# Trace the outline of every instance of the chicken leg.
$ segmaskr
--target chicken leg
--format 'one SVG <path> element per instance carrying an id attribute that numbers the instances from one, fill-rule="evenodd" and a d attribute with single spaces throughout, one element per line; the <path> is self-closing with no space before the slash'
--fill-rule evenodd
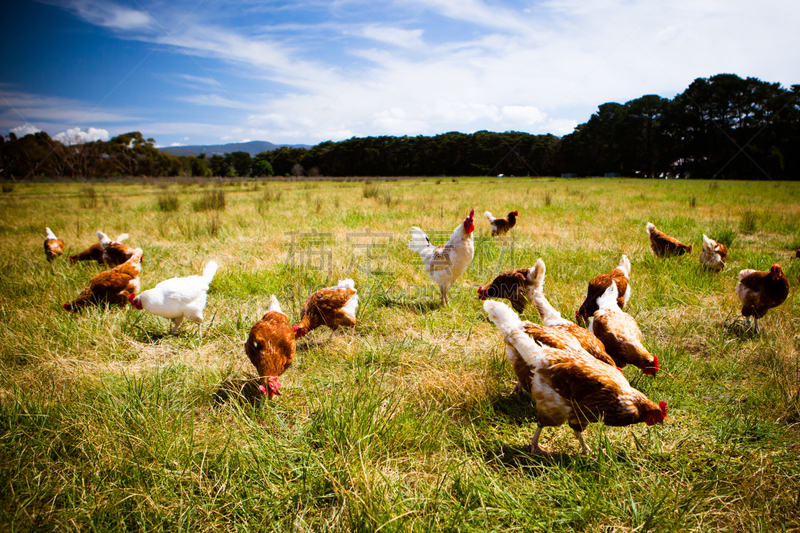
<path id="1" fill-rule="evenodd" d="M 581 447 L 581 454 L 586 456 L 591 455 L 591 450 L 586 444 L 583 437 L 582 432 L 576 429 L 573 429 L 575 435 L 578 439 Z"/>
<path id="2" fill-rule="evenodd" d="M 549 455 L 550 452 L 540 447 L 538 443 L 541 432 L 543 427 L 537 424 L 537 428 L 531 442 L 530 450 L 532 454 L 538 454 Z"/>
<path id="3" fill-rule="evenodd" d="M 174 325 L 170 333 L 171 334 L 176 334 L 178 330 L 184 319 L 183 315 L 182 317 L 173 318 L 172 320 Z"/>

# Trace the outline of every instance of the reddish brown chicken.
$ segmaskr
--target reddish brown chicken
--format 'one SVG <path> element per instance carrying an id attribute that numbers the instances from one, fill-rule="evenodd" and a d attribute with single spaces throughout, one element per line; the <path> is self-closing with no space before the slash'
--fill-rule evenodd
<path id="1" fill-rule="evenodd" d="M 631 295 L 630 278 L 631 264 L 627 256 L 623 254 L 618 267 L 608 273 L 598 275 L 590 281 L 588 288 L 586 297 L 576 314 L 576 319 L 584 321 L 588 320 L 598 308 L 597 300 L 601 297 L 610 286 L 613 280 L 616 284 L 620 295 L 617 300 L 617 304 L 620 309 L 624 309 L 625 304 L 629 299 Z"/>
<path id="2" fill-rule="evenodd" d="M 352 279 L 346 279 L 339 282 L 338 286 L 323 288 L 313 293 L 307 300 L 301 311 L 301 319 L 299 323 L 293 326 L 297 338 L 305 336 L 309 332 L 323 325 L 327 326 L 332 330 L 331 335 L 341 326 L 355 327 L 356 323 L 356 311 L 358 304 L 358 296 Z"/>
<path id="3" fill-rule="evenodd" d="M 127 233 L 120 234 L 113 242 L 107 235 L 102 232 L 98 231 L 97 235 L 99 242 L 92 245 L 88 248 L 77 254 L 69 256 L 69 260 L 72 264 L 83 261 L 95 261 L 99 264 L 106 264 L 113 267 L 123 263 L 132 255 L 134 248 L 120 243 L 129 238 Z M 106 247 L 110 250 L 106 254 Z M 105 248 L 102 243 L 105 242 L 106 246 Z"/>
<path id="4" fill-rule="evenodd" d="M 558 349 L 543 345 L 530 338 L 518 316 L 505 304 L 492 300 L 484 302 L 484 308 L 504 338 L 509 359 L 521 360 L 529 379 L 529 389 L 536 403 L 538 426 L 531 443 L 531 452 L 536 453 L 547 453 L 538 444 L 542 427 L 562 425 L 565 421 L 573 430 L 581 446 L 581 453 L 589 455 L 590 451 L 584 440 L 582 433 L 589 423 L 602 420 L 606 426 L 625 426 L 644 422 L 648 425 L 662 423 L 667 414 L 667 402 L 656 404 L 630 385 L 622 373 L 592 357 L 583 350 L 570 348 Z"/>
<path id="5" fill-rule="evenodd" d="M 754 317 L 754 330 L 758 333 L 758 319 L 763 317 L 769 309 L 776 307 L 785 301 L 789 292 L 789 281 L 779 264 L 774 264 L 768 272 L 749 269 L 741 270 L 738 275 L 739 279 L 736 289 L 736 293 L 742 304 L 741 312 L 747 321 L 749 327 L 750 316 Z"/>
<path id="6" fill-rule="evenodd" d="M 252 364 L 256 367 L 259 377 L 259 390 L 270 399 L 276 395 L 280 395 L 281 384 L 278 379 L 291 365 L 295 355 L 296 343 L 294 330 L 288 319 L 281 309 L 277 298 L 272 294 L 266 314 L 252 328 L 245 346 L 245 350 Z"/>
<path id="7" fill-rule="evenodd" d="M 658 357 L 651 354 L 641 341 L 642 334 L 634 318 L 620 309 L 617 304 L 618 291 L 614 281 L 598 301 L 599 308 L 590 319 L 588 328 L 603 344 L 607 352 L 613 359 L 618 367 L 623 367 L 629 364 L 639 367 L 644 374 L 655 376 L 659 369 L 659 362 Z"/>
<path id="8" fill-rule="evenodd" d="M 109 270 L 101 272 L 90 279 L 89 286 L 80 293 L 74 300 L 63 305 L 65 310 L 75 312 L 84 307 L 105 303 L 123 306 L 128 302 L 128 296 L 139 291 L 140 287 L 140 281 L 138 277 L 141 271 L 140 263 L 142 255 L 142 249 L 136 249 L 128 261 Z"/>
<path id="9" fill-rule="evenodd" d="M 648 222 L 646 227 L 649 234 L 651 247 L 656 256 L 661 257 L 665 257 L 677 255 L 681 255 L 692 252 L 694 246 L 685 244 L 670 236 L 658 230 L 652 223 Z"/>
<path id="10" fill-rule="evenodd" d="M 47 260 L 51 261 L 64 253 L 65 246 L 63 241 L 57 238 L 50 228 L 46 226 L 46 238 L 44 242 L 44 250 Z"/>
<path id="11" fill-rule="evenodd" d="M 77 254 L 69 256 L 69 260 L 72 264 L 83 261 L 95 261 L 100 264 L 104 264 L 103 259 L 103 248 L 98 242 L 88 248 Z"/>
<path id="12" fill-rule="evenodd" d="M 550 305 L 543 292 L 543 288 L 546 269 L 544 262 L 540 257 L 532 270 L 531 277 L 533 283 L 529 293 L 540 316 L 544 325 L 553 329 L 562 331 L 575 339 L 585 351 L 597 359 L 612 366 L 616 366 L 614 360 L 607 352 L 604 345 L 593 333 L 562 317 L 560 313 Z M 556 348 L 564 348 L 551 344 L 547 344 Z"/>
<path id="13" fill-rule="evenodd" d="M 499 275 L 490 283 L 478 288 L 477 292 L 480 299 L 485 300 L 488 298 L 497 298 L 508 299 L 516 312 L 522 313 L 530 300 L 529 295 L 529 289 L 534 284 L 530 275 L 533 269 L 527 268 L 507 271 Z"/>
<path id="14" fill-rule="evenodd" d="M 99 243 L 103 249 L 103 262 L 109 265 L 115 265 L 122 264 L 130 258 L 134 252 L 134 248 L 123 244 L 119 239 L 115 241 L 111 240 L 107 235 L 98 230 L 97 234 Z M 127 239 L 128 235 L 124 234 L 120 236 Z"/>
<path id="15" fill-rule="evenodd" d="M 726 265 L 728 250 L 726 246 L 710 238 L 703 234 L 703 249 L 700 255 L 700 263 L 707 268 L 716 272 L 722 271 Z"/>
<path id="16" fill-rule="evenodd" d="M 516 224 L 516 217 L 520 215 L 517 210 L 509 212 L 506 218 L 495 218 L 488 210 L 483 214 L 489 223 L 490 223 L 492 236 L 502 236 L 509 232 Z"/>

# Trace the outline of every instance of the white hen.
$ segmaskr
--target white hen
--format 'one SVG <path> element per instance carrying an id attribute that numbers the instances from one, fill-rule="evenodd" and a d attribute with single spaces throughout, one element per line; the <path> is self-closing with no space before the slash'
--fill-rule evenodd
<path id="1" fill-rule="evenodd" d="M 202 336 L 203 311 L 206 305 L 208 287 L 216 274 L 218 267 L 217 261 L 211 260 L 206 265 L 201 276 L 196 275 L 182 278 L 173 278 L 160 282 L 154 288 L 144 291 L 137 296 L 130 295 L 129 300 L 132 306 L 138 309 L 144 309 L 155 315 L 171 319 L 174 324 L 170 334 L 175 334 L 182 323 L 185 319 L 199 324 L 199 331 Z"/>
<path id="2" fill-rule="evenodd" d="M 411 250 L 417 252 L 421 257 L 425 266 L 426 273 L 436 282 L 440 289 L 443 304 L 449 304 L 448 289 L 464 272 L 472 261 L 474 254 L 474 247 L 472 234 L 474 230 L 474 208 L 468 216 L 453 232 L 447 243 L 437 247 L 433 246 L 424 231 L 418 227 L 411 227 L 411 240 L 408 245 Z"/>

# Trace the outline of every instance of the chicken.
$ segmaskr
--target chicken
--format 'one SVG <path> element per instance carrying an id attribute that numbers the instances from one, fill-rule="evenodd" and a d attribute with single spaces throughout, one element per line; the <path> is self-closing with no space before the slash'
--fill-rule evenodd
<path id="1" fill-rule="evenodd" d="M 532 270 L 533 285 L 530 290 L 530 298 L 534 303 L 544 325 L 564 332 L 575 338 L 583 349 L 595 358 L 611 366 L 617 367 L 614 360 L 607 352 L 604 345 L 593 333 L 562 317 L 560 313 L 550 305 L 543 292 L 543 287 L 546 269 L 545 264 L 540 257 Z"/>
<path id="2" fill-rule="evenodd" d="M 750 269 L 741 270 L 738 275 L 739 281 L 736 287 L 736 293 L 742 304 L 741 314 L 747 319 L 748 327 L 750 324 L 750 316 L 754 317 L 754 331 L 758 333 L 758 319 L 764 316 L 769 309 L 776 307 L 786 300 L 789 290 L 789 282 L 780 265 L 774 263 L 769 272 Z"/>
<path id="3" fill-rule="evenodd" d="M 323 325 L 328 326 L 331 330 L 331 336 L 341 326 L 355 327 L 356 323 L 356 312 L 358 304 L 358 296 L 353 279 L 340 280 L 337 286 L 323 288 L 312 293 L 306 301 L 301 311 L 301 321 L 293 327 L 295 334 L 299 339 L 311 331 Z"/>
<path id="4" fill-rule="evenodd" d="M 198 332 L 202 335 L 203 312 L 206 305 L 209 286 L 217 271 L 218 265 L 215 260 L 210 260 L 206 265 L 201 276 L 196 275 L 180 278 L 171 278 L 157 284 L 154 288 L 144 291 L 137 296 L 132 294 L 128 297 L 132 306 L 139 310 L 143 309 L 155 315 L 170 319 L 173 323 L 173 327 L 170 333 L 175 334 L 184 320 L 187 320 L 198 323 Z"/>
<path id="5" fill-rule="evenodd" d="M 63 241 L 57 238 L 50 228 L 46 226 L 46 238 L 44 242 L 44 250 L 47 260 L 51 262 L 57 257 L 63 254 L 65 246 Z"/>
<path id="6" fill-rule="evenodd" d="M 123 306 L 128 302 L 128 297 L 133 295 L 140 290 L 140 281 L 138 277 L 141 271 L 140 263 L 142 255 L 142 250 L 137 248 L 127 261 L 109 270 L 103 271 L 92 277 L 87 288 L 83 290 L 77 298 L 63 305 L 65 310 L 75 312 L 88 305 L 105 303 Z"/>
<path id="7" fill-rule="evenodd" d="M 559 426 L 566 421 L 573 430 L 580 444 L 582 455 L 591 453 L 581 434 L 589 423 L 601 420 L 608 426 L 625 426 L 642 422 L 651 425 L 662 423 L 667 414 L 667 405 L 664 401 L 656 404 L 630 385 L 622 373 L 592 357 L 587 352 L 570 347 L 561 349 L 544 346 L 529 337 L 519 317 L 505 304 L 491 300 L 484 303 L 484 308 L 502 335 L 507 346 L 507 356 L 524 360 L 526 372 L 530 375 L 530 391 L 536 403 L 538 426 L 531 443 L 531 453 L 547 453 L 538 444 L 542 426 Z"/>
<path id="8" fill-rule="evenodd" d="M 629 299 L 631 295 L 630 278 L 631 264 L 627 256 L 623 254 L 618 267 L 608 273 L 598 275 L 589 282 L 586 298 L 576 313 L 576 320 L 584 322 L 589 319 L 598 308 L 597 301 L 610 286 L 612 281 L 616 283 L 618 290 L 622 295 L 618 297 L 617 304 L 620 309 L 624 309 L 625 304 Z"/>
<path id="9" fill-rule="evenodd" d="M 509 232 L 516 224 L 516 218 L 519 214 L 517 210 L 508 213 L 507 218 L 495 218 L 488 210 L 483 214 L 489 223 L 490 223 L 492 236 L 502 236 Z"/>
<path id="10" fill-rule="evenodd" d="M 649 235 L 651 247 L 656 256 L 661 257 L 666 257 L 676 255 L 681 255 L 692 252 L 693 246 L 685 244 L 670 236 L 658 230 L 652 223 L 648 222 L 646 226 Z"/>
<path id="11" fill-rule="evenodd" d="M 123 263 L 130 257 L 134 250 L 132 247 L 122 244 L 120 238 L 124 237 L 122 240 L 129 238 L 127 234 L 122 234 L 116 241 L 112 241 L 107 235 L 98 230 L 97 235 L 100 244 L 103 250 L 102 262 L 112 266 Z"/>
<path id="12" fill-rule="evenodd" d="M 104 255 L 104 249 L 100 242 L 99 242 L 90 246 L 90 247 L 75 255 L 70 255 L 69 260 L 72 264 L 82 261 L 95 261 L 100 264 L 107 264 Z M 114 242 L 121 243 L 129 237 L 128 233 L 119 234 Z M 108 263 L 113 267 L 117 265 Z"/>
<path id="13" fill-rule="evenodd" d="M 602 342 L 607 352 L 613 359 L 618 367 L 623 367 L 629 364 L 639 367 L 644 374 L 655 376 L 659 369 L 659 362 L 658 357 L 650 354 L 641 341 L 642 334 L 634 318 L 621 310 L 617 304 L 618 293 L 616 283 L 612 281 L 611 285 L 598 300 L 599 309 L 590 317 L 588 329 Z"/>
<path id="14" fill-rule="evenodd" d="M 700 263 L 709 269 L 718 272 L 722 271 L 725 268 L 726 264 L 728 250 L 726 246 L 710 238 L 703 234 L 703 249 L 699 257 Z"/>
<path id="15" fill-rule="evenodd" d="M 461 276 L 471 263 L 474 255 L 473 233 L 474 229 L 474 208 L 469 215 L 454 231 L 446 244 L 434 247 L 423 230 L 417 227 L 411 227 L 411 240 L 408 245 L 411 250 L 417 252 L 422 258 L 426 272 L 440 288 L 442 303 L 446 305 L 449 301 L 448 291 L 450 286 Z"/>
<path id="16" fill-rule="evenodd" d="M 533 283 L 532 274 L 532 269 L 527 268 L 507 271 L 497 276 L 492 282 L 477 289 L 478 296 L 482 300 L 489 298 L 499 298 L 508 299 L 516 312 L 522 313 L 530 300 L 529 295 Z"/>
<path id="17" fill-rule="evenodd" d="M 276 395 L 280 395 L 281 384 L 277 378 L 289 368 L 294 359 L 296 347 L 295 333 L 288 319 L 281 309 L 276 297 L 272 294 L 266 314 L 253 326 L 244 347 L 250 361 L 255 366 L 259 376 L 259 390 L 270 399 Z"/>

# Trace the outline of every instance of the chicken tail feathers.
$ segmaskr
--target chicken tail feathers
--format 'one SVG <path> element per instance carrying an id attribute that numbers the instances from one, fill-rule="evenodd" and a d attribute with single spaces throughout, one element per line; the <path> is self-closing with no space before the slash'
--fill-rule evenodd
<path id="1" fill-rule="evenodd" d="M 271 296 L 267 311 L 270 312 L 274 311 L 283 314 L 278 300 L 276 296 L 273 294 Z"/>
<path id="2" fill-rule="evenodd" d="M 97 237 L 99 242 L 103 248 L 105 248 L 109 245 L 110 245 L 112 241 L 111 240 L 106 234 L 101 231 L 97 230 Z"/>
<path id="3" fill-rule="evenodd" d="M 598 307 L 600 310 L 609 309 L 619 309 L 617 302 L 618 294 L 618 290 L 616 282 L 612 281 L 611 284 L 605 291 L 597 300 Z"/>
<path id="4" fill-rule="evenodd" d="M 512 347 L 534 370 L 541 366 L 542 362 L 540 356 L 543 348 L 524 331 L 522 322 L 517 314 L 508 306 L 503 303 L 491 300 L 484 301 L 484 308 L 488 315 L 490 320 L 495 324 L 502 335 L 506 344 Z"/>
<path id="5" fill-rule="evenodd" d="M 621 257 L 620 262 L 617 268 L 625 273 L 626 278 L 630 279 L 631 264 L 629 258 L 624 253 Z"/>
<path id="6" fill-rule="evenodd" d="M 207 283 L 211 283 L 218 269 L 218 265 L 216 261 L 210 260 L 204 268 L 202 276 Z"/>
<path id="7" fill-rule="evenodd" d="M 534 291 L 543 291 L 543 287 L 545 276 L 546 271 L 546 267 L 544 262 L 540 257 L 528 275 L 528 281 L 532 282 Z"/>
<path id="8" fill-rule="evenodd" d="M 347 289 L 351 289 L 355 290 L 355 283 L 353 279 L 347 278 L 348 279 L 340 280 L 338 283 L 337 288 Z"/>
<path id="9" fill-rule="evenodd" d="M 713 251 L 714 249 L 713 241 L 710 239 L 704 234 L 703 235 L 703 246 L 704 250 L 708 250 Z"/>
<path id="10" fill-rule="evenodd" d="M 418 227 L 414 227 L 410 230 L 411 236 L 411 240 L 408 245 L 409 249 L 417 253 L 421 253 L 430 247 L 432 247 L 431 243 L 424 231 Z"/>
<path id="11" fill-rule="evenodd" d="M 522 326 L 522 322 L 517 314 L 508 306 L 504 303 L 492 300 L 486 300 L 484 303 L 484 309 L 487 313 L 489 318 L 496 326 L 503 336 L 507 336 L 511 334 L 512 330 L 519 330 Z"/>
<path id="12" fill-rule="evenodd" d="M 484 216 L 490 224 L 494 222 L 495 218 L 489 211 L 484 212 Z"/>
<path id="13" fill-rule="evenodd" d="M 124 233 L 117 236 L 116 241 L 120 243 L 128 239 L 129 237 L 130 236 L 126 233 Z"/>
<path id="14" fill-rule="evenodd" d="M 47 239 L 52 239 L 54 240 L 58 238 L 56 236 L 49 227 L 46 227 Z"/>
<path id="15" fill-rule="evenodd" d="M 655 225 L 649 222 L 648 222 L 646 226 L 646 230 L 647 230 L 649 234 L 656 230 L 656 229 Z"/>

